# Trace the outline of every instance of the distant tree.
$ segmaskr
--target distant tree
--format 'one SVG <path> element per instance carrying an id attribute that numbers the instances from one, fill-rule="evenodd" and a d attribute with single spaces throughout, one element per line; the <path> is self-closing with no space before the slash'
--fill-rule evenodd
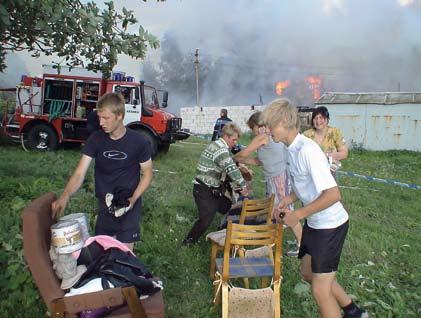
<path id="1" fill-rule="evenodd" d="M 129 26 L 137 23 L 137 19 L 133 16 L 133 11 L 123 8 L 121 12 L 116 12 L 113 1 L 105 2 L 106 8 L 101 10 L 94 2 L 83 3 L 78 0 L 3 0 L 0 4 L 0 73 L 6 68 L 5 59 L 7 51 L 19 51 L 26 50 L 32 52 L 32 56 L 37 57 L 42 53 L 49 55 L 54 53 L 64 58 L 68 66 L 83 66 L 90 70 L 103 72 L 104 77 L 109 77 L 118 60 L 117 54 L 125 54 L 134 58 L 144 58 L 148 46 L 152 48 L 159 48 L 159 41 L 140 25 L 136 35 L 127 31 Z"/>
<path id="2" fill-rule="evenodd" d="M 157 72 L 159 75 L 157 79 L 160 84 L 159 86 L 174 92 L 176 93 L 180 103 L 187 104 L 194 103 L 196 98 L 196 87 L 194 61 L 194 54 L 193 50 L 189 55 L 185 53 L 175 35 L 171 32 L 167 32 L 162 40 L 161 47 L 161 57 Z M 201 93 L 205 86 L 207 76 L 209 72 L 210 64 L 204 63 L 200 63 L 199 82 L 199 89 Z"/>

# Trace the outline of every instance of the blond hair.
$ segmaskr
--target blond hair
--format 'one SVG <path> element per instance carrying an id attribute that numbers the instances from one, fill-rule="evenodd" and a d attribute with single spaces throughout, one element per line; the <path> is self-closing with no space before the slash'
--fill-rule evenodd
<path id="1" fill-rule="evenodd" d="M 261 117 L 263 124 L 267 126 L 271 129 L 281 123 L 283 127 L 290 130 L 295 129 L 299 130 L 300 124 L 298 112 L 297 107 L 288 99 L 284 98 L 280 98 L 272 101 L 264 110 Z"/>
<path id="2" fill-rule="evenodd" d="M 237 134 L 239 138 L 241 134 L 241 130 L 240 129 L 235 123 L 231 122 L 226 124 L 225 124 L 223 128 L 222 129 L 222 135 L 227 135 L 225 136 L 231 137 L 236 134 Z"/>
<path id="3" fill-rule="evenodd" d="M 100 98 L 97 103 L 97 111 L 100 111 L 106 108 L 110 110 L 113 114 L 118 115 L 123 115 L 123 119 L 124 118 L 125 110 L 125 100 L 123 96 L 119 93 L 107 93 Z"/>

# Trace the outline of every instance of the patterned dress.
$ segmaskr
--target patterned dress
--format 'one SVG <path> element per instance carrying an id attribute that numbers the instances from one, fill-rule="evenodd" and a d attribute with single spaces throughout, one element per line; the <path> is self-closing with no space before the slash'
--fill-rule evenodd
<path id="1" fill-rule="evenodd" d="M 327 132 L 324 137 L 321 144 L 319 144 L 319 145 L 324 153 L 333 152 L 334 152 L 338 151 L 341 147 L 345 145 L 346 142 L 341 132 L 338 128 L 327 126 Z M 315 141 L 315 134 L 316 130 L 313 128 L 310 129 L 305 131 L 303 134 L 307 137 Z"/>

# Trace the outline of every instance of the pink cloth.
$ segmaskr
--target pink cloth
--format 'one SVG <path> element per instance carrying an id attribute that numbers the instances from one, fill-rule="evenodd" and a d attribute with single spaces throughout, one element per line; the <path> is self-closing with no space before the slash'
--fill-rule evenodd
<path id="1" fill-rule="evenodd" d="M 89 245 L 93 242 L 95 241 L 99 244 L 106 250 L 114 247 L 126 252 L 130 252 L 134 257 L 135 255 L 125 244 L 110 236 L 104 235 L 96 235 L 98 236 L 93 236 L 87 239 L 84 244 L 84 247 Z M 79 257 L 81 250 L 77 250 L 71 254 L 77 259 Z"/>

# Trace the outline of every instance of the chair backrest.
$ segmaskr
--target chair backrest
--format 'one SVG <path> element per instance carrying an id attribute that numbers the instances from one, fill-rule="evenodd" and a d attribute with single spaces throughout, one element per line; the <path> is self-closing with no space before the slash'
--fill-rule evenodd
<path id="1" fill-rule="evenodd" d="M 222 275 L 223 280 L 228 280 L 230 271 L 229 270 L 229 261 L 231 254 L 231 250 L 232 246 L 237 246 L 241 248 L 243 246 L 275 246 L 273 281 L 278 281 L 280 278 L 281 267 L 282 237 L 283 232 L 282 229 L 282 225 L 278 223 L 276 224 L 252 225 L 234 224 L 230 219 L 227 228 L 225 245 L 224 248 L 224 257 Z"/>
<path id="2" fill-rule="evenodd" d="M 52 267 L 52 263 L 49 254 L 51 235 L 50 228 L 54 222 L 51 211 L 51 204 L 56 198 L 55 194 L 51 192 L 41 196 L 30 203 L 24 210 L 22 214 L 23 226 L 23 235 L 24 255 L 36 285 L 47 307 L 51 310 L 51 305 L 52 301 L 63 296 L 64 292 L 60 287 L 59 281 Z"/>
<path id="3" fill-rule="evenodd" d="M 267 224 L 270 224 L 272 219 L 272 213 L 274 205 L 274 201 L 275 197 L 273 193 L 271 196 L 266 198 L 260 199 L 246 199 L 243 201 L 242 210 L 240 215 L 239 224 L 244 224 L 246 220 L 250 218 L 265 217 Z"/>

